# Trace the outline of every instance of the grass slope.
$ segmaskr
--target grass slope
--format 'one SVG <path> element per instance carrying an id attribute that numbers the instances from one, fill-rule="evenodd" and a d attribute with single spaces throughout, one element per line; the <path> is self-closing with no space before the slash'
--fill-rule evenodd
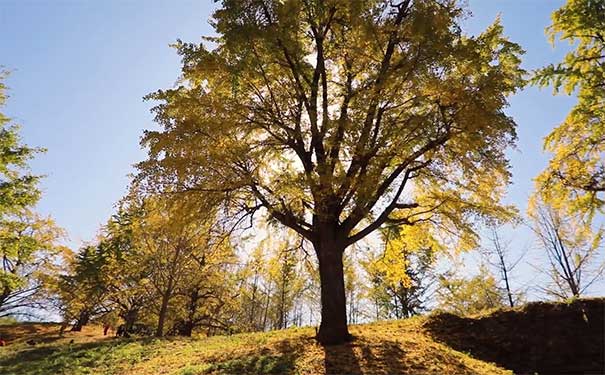
<path id="1" fill-rule="evenodd" d="M 33 324 L 1 327 L 0 334 L 14 340 L 6 347 L 0 348 L 0 374 L 245 374 L 282 374 L 287 373 L 310 374 L 424 374 L 510 374 L 510 372 L 452 349 L 431 339 L 423 327 L 425 317 L 399 321 L 353 326 L 350 331 L 357 337 L 355 341 L 349 344 L 324 348 L 317 344 L 313 338 L 314 332 L 313 328 L 296 328 L 280 331 L 194 339 L 177 338 L 157 339 L 127 339 L 103 338 L 99 327 L 86 327 L 82 333 L 66 333 L 65 338 L 57 338 L 58 326 Z M 26 344 L 32 337 L 43 342 L 34 346 Z"/>
<path id="2" fill-rule="evenodd" d="M 58 337 L 58 324 L 27 324 L 0 326 L 0 335 L 9 341 L 9 345 L 0 349 L 0 374 L 291 374 L 513 374 L 506 367 L 518 373 L 545 374 L 545 363 L 560 373 L 555 366 L 566 365 L 563 370 L 579 373 L 585 371 L 603 373 L 603 346 L 602 315 L 605 299 L 562 304 L 530 304 L 525 309 L 499 311 L 485 317 L 461 318 L 446 314 L 404 320 L 352 326 L 350 332 L 357 338 L 350 344 L 323 348 L 313 340 L 314 330 L 310 328 L 296 328 L 280 331 L 205 338 L 123 339 L 102 336 L 100 327 L 86 327 L 82 333 L 66 333 L 62 339 Z M 40 343 L 32 347 L 25 342 L 32 338 Z M 572 354 L 561 354 L 564 347 Z M 546 329 L 554 323 L 558 328 Z"/>

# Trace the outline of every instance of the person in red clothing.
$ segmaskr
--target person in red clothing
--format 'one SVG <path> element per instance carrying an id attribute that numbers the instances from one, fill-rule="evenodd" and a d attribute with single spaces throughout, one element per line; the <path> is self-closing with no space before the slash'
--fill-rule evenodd
<path id="1" fill-rule="evenodd" d="M 0 347 L 6 346 L 7 344 L 5 340 L 3 340 L 0 336 Z"/>

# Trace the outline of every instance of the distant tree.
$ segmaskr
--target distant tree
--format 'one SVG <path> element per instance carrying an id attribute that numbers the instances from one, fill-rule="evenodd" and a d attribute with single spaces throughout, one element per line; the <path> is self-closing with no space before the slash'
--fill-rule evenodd
<path id="1" fill-rule="evenodd" d="M 301 299 L 300 314 L 301 325 L 310 325 L 317 326 L 321 311 L 321 286 L 317 259 L 303 247 L 304 252 L 305 254 L 302 259 L 303 269 L 304 267 L 307 282 Z M 347 283 L 345 281 L 345 288 Z"/>
<path id="2" fill-rule="evenodd" d="M 163 191 L 198 193 L 203 200 L 221 204 L 235 224 L 262 208 L 275 222 L 292 229 L 312 244 L 319 261 L 322 319 L 317 338 L 324 345 L 348 341 L 343 255 L 344 250 L 384 225 L 412 225 L 432 220 L 445 233 L 456 233 L 459 248 L 473 248 L 477 240 L 473 219 L 493 216 L 508 217 L 512 210 L 499 204 L 502 193 L 510 178 L 505 150 L 516 138 L 514 121 L 504 113 L 508 96 L 523 85 L 520 61 L 521 48 L 504 37 L 498 20 L 475 38 L 461 32 L 460 21 L 465 13 L 456 0 L 350 1 L 324 0 L 224 0 L 212 19 L 218 37 L 205 38 L 213 43 L 213 48 L 179 42 L 176 46 L 184 61 L 180 87 L 151 94 L 147 98 L 161 102 L 154 111 L 163 130 L 146 132 L 141 143 L 149 149 L 149 159 L 139 165 L 140 179 Z"/>
<path id="3" fill-rule="evenodd" d="M 505 290 L 499 287 L 496 279 L 485 265 L 481 265 L 478 274 L 470 278 L 457 276 L 451 271 L 444 274 L 439 277 L 439 285 L 436 294 L 439 309 L 461 315 L 471 315 L 506 306 L 507 302 L 507 296 Z"/>
<path id="4" fill-rule="evenodd" d="M 514 307 L 523 297 L 523 292 L 512 286 L 511 273 L 523 258 L 525 254 L 524 250 L 513 260 L 510 259 L 512 255 L 509 242 L 505 241 L 501 236 L 500 231 L 500 227 L 496 225 L 491 225 L 489 229 L 490 233 L 488 239 L 490 244 L 482 249 L 482 252 L 490 266 L 495 268 L 500 280 L 504 285 L 504 289 L 506 293 L 510 307 Z"/>
<path id="5" fill-rule="evenodd" d="M 560 63 L 548 65 L 536 72 L 533 81 L 542 86 L 553 85 L 555 93 L 562 91 L 569 95 L 577 93 L 578 102 L 563 122 L 554 129 L 545 139 L 544 148 L 553 155 L 547 167 L 537 178 L 538 192 L 545 201 L 556 209 L 563 207 L 574 213 L 582 213 L 590 220 L 595 213 L 602 211 L 605 205 L 605 160 L 603 156 L 605 152 L 605 2 L 596 0 L 568 0 L 565 5 L 552 14 L 552 25 L 546 30 L 553 45 L 556 39 L 568 42 L 574 47 Z"/>
<path id="6" fill-rule="evenodd" d="M 565 5 L 552 14 L 552 24 L 547 30 L 552 43 L 557 39 L 573 44 L 573 50 L 567 54 L 562 62 L 544 67 L 536 72 L 533 81 L 542 86 L 553 85 L 555 93 L 562 91 L 568 95 L 577 94 L 578 101 L 565 120 L 546 137 L 544 147 L 553 155 L 547 167 L 537 178 L 537 190 L 530 208 L 536 232 L 549 257 L 552 286 L 546 290 L 560 299 L 580 295 L 603 272 L 595 261 L 599 253 L 598 248 L 602 238 L 602 228 L 594 223 L 595 215 L 602 214 L 605 206 L 605 125 L 605 3 L 601 1 L 585 0 L 568 0 Z M 589 275 L 586 271 L 586 267 L 594 267 Z"/>
<path id="7" fill-rule="evenodd" d="M 384 249 L 370 255 L 368 260 L 362 263 L 370 281 L 368 289 L 368 298 L 374 303 L 376 310 L 376 319 L 388 319 L 392 318 L 399 319 L 410 317 L 425 311 L 427 299 L 431 293 L 431 288 L 436 281 L 433 269 L 435 258 L 435 251 L 432 244 L 421 237 L 413 245 L 404 241 L 418 235 L 404 229 L 405 234 L 397 230 L 384 231 Z"/>
<path id="8" fill-rule="evenodd" d="M 152 301 L 158 305 L 157 314 L 158 318 L 155 335 L 159 337 L 164 336 L 164 328 L 170 302 L 184 282 L 185 271 L 193 260 L 190 256 L 191 248 L 190 240 L 196 241 L 187 232 L 187 224 L 182 222 L 173 214 L 169 208 L 165 211 L 161 208 L 153 207 L 148 211 L 148 215 L 137 224 L 137 236 L 140 242 L 140 259 L 149 269 L 149 282 L 150 292 L 159 298 Z M 200 234 L 192 234 L 196 237 Z"/>
<path id="9" fill-rule="evenodd" d="M 356 324 L 362 314 L 363 292 L 363 280 L 359 269 L 356 260 L 352 258 L 352 253 L 348 254 L 345 254 L 343 261 L 344 269 L 344 281 L 347 305 L 347 322 L 350 324 Z"/>
<path id="10" fill-rule="evenodd" d="M 175 299 L 172 305 L 174 333 L 185 336 L 191 336 L 195 329 L 204 330 L 208 335 L 212 332 L 231 332 L 242 323 L 234 320 L 233 316 L 238 304 L 235 300 L 242 297 L 237 292 L 237 284 L 240 280 L 236 267 L 238 259 L 230 239 L 220 232 L 214 233 L 205 221 L 201 221 L 197 224 L 207 229 L 197 241 L 191 241 L 192 246 L 197 243 L 197 246 L 192 247 L 190 255 L 191 261 L 183 271 L 183 284 L 176 289 Z"/>
<path id="11" fill-rule="evenodd" d="M 368 292 L 368 298 L 375 304 L 376 310 L 376 319 L 401 319 L 410 317 L 421 313 L 427 310 L 427 301 L 431 294 L 430 288 L 436 280 L 431 267 L 433 262 L 430 249 L 424 249 L 416 252 L 402 254 L 407 264 L 405 271 L 408 276 L 405 280 L 400 280 L 397 282 L 387 282 L 386 273 L 376 268 L 371 268 L 367 270 L 369 275 L 371 284 Z"/>
<path id="12" fill-rule="evenodd" d="M 265 280 L 267 273 L 267 268 L 265 260 L 265 250 L 261 244 L 252 251 L 247 262 L 240 270 L 238 278 L 241 279 L 239 296 L 240 304 L 239 308 L 241 315 L 238 319 L 241 323 L 243 331 L 262 331 L 266 328 L 263 322 L 263 313 L 265 302 L 269 297 L 269 292 L 266 287 Z"/>
<path id="13" fill-rule="evenodd" d="M 113 320 L 115 314 L 123 320 L 125 332 L 130 331 L 144 309 L 150 303 L 151 297 L 145 290 L 149 270 L 139 255 L 133 232 L 133 223 L 142 213 L 120 207 L 117 213 L 112 216 L 103 227 L 96 241 L 83 247 L 69 263 L 68 270 L 61 278 L 59 285 L 59 292 L 65 322 L 73 322 L 72 330 L 78 331 L 92 320 Z"/>
<path id="14" fill-rule="evenodd" d="M 207 269 L 191 276 L 190 283 L 179 291 L 175 297 L 173 308 L 175 316 L 172 328 L 172 333 L 184 336 L 192 336 L 195 329 L 204 330 L 208 336 L 213 332 L 233 332 L 241 322 L 233 319 L 233 301 L 239 297 L 234 291 L 235 285 L 234 278 L 228 276 L 232 271 L 228 264 L 220 264 L 206 265 L 215 269 L 211 271 Z"/>
<path id="15" fill-rule="evenodd" d="M 91 321 L 115 321 L 115 315 L 123 320 L 122 331 L 126 334 L 133 333 L 135 325 L 155 328 L 156 336 L 162 336 L 168 331 L 173 334 L 190 336 L 195 328 L 203 327 L 229 331 L 232 323 L 223 315 L 223 309 L 233 294 L 229 267 L 235 263 L 235 254 L 228 239 L 216 235 L 209 219 L 213 217 L 206 211 L 203 218 L 182 206 L 187 202 L 175 202 L 157 197 L 145 197 L 131 194 L 119 204 L 117 213 L 113 215 L 103 228 L 97 242 L 84 246 L 71 263 L 70 272 L 63 276 L 60 289 L 66 321 L 73 322 L 73 330 L 79 330 Z"/>
<path id="16" fill-rule="evenodd" d="M 102 272 L 106 277 L 107 298 L 112 309 L 124 322 L 123 328 L 125 332 L 130 332 L 135 324 L 155 297 L 147 292 L 146 288 L 149 280 L 150 269 L 144 261 L 141 256 L 135 236 L 135 225 L 143 214 L 143 210 L 136 210 L 131 207 L 127 207 L 122 204 L 114 215 L 112 215 L 103 229 L 103 236 L 99 245 L 108 250 L 105 267 L 96 272 Z"/>
<path id="17" fill-rule="evenodd" d="M 27 209 L 0 219 L 0 250 L 2 266 L 0 268 L 0 317 L 17 314 L 31 314 L 36 309 L 43 309 L 47 307 L 49 300 L 52 296 L 53 286 L 56 281 L 55 277 L 61 266 L 60 262 L 69 250 L 58 243 L 65 233 L 49 218 L 42 218 Z"/>
<path id="18" fill-rule="evenodd" d="M 259 331 L 273 329 L 283 329 L 293 325 L 300 325 L 302 317 L 302 305 L 305 299 L 309 276 L 301 258 L 302 246 L 303 242 L 291 231 L 276 230 L 274 226 L 265 227 L 268 234 L 252 251 L 248 256 L 248 260 L 241 271 L 242 282 L 240 287 L 241 309 L 242 330 Z"/>
<path id="19" fill-rule="evenodd" d="M 69 264 L 67 273 L 61 276 L 59 284 L 59 293 L 62 304 L 61 308 L 65 324 L 72 323 L 72 331 L 79 331 L 92 320 L 111 310 L 107 298 L 108 294 L 105 270 L 106 248 L 95 244 L 83 246 Z"/>
<path id="20" fill-rule="evenodd" d="M 36 148 L 31 148 L 22 144 L 18 133 L 19 129 L 18 125 L 11 125 L 11 119 L 0 112 L 0 174 L 1 178 L 0 191 L 0 215 L 4 216 L 21 213 L 24 209 L 32 207 L 40 198 L 40 192 L 37 187 L 40 177 L 32 175 L 29 170 L 27 163 L 36 153 L 45 151 L 44 149 Z M 0 108 L 4 107 L 8 97 L 4 80 L 8 74 L 6 71 L 0 70 Z"/>
<path id="21" fill-rule="evenodd" d="M 188 276 L 198 271 L 199 262 L 204 262 L 201 255 L 204 249 L 210 246 L 208 241 L 210 228 L 196 213 L 185 210 L 176 202 L 163 200 L 157 197 L 146 197 L 139 200 L 132 205 L 140 205 L 143 214 L 133 223 L 133 229 L 139 261 L 143 267 L 149 270 L 147 274 L 149 293 L 158 297 L 152 301 L 157 305 L 157 322 L 155 335 L 159 337 L 164 335 L 167 316 L 173 298 L 189 284 Z M 195 257 L 200 254 L 200 258 Z"/>
<path id="22" fill-rule="evenodd" d="M 35 154 L 45 150 L 38 148 L 31 148 L 22 144 L 19 135 L 19 126 L 11 123 L 11 119 L 0 112 L 0 280 L 0 317 L 17 313 L 23 313 L 32 307 L 39 307 L 39 298 L 44 291 L 57 259 L 66 250 L 57 243 L 64 234 L 50 218 L 43 218 L 33 212 L 33 207 L 41 197 L 37 185 L 41 177 L 32 175 L 27 164 Z M 0 69 L 0 109 L 5 106 L 8 96 L 4 81 L 8 73 Z"/>
<path id="23" fill-rule="evenodd" d="M 273 255 L 269 260 L 269 267 L 268 271 L 269 281 L 274 286 L 272 298 L 275 312 L 273 329 L 283 329 L 287 328 L 290 322 L 290 315 L 295 305 L 296 301 L 301 295 L 304 289 L 305 284 L 301 270 L 300 255 L 300 247 L 286 240 L 276 244 Z"/>
<path id="24" fill-rule="evenodd" d="M 555 208 L 543 202 L 533 202 L 537 205 L 531 209 L 531 215 L 534 230 L 548 258 L 549 264 L 548 275 L 553 283 L 544 290 L 549 294 L 559 299 L 566 299 L 572 297 L 580 297 L 591 285 L 602 277 L 605 270 L 605 263 L 599 250 L 603 242 L 604 231 L 602 227 L 596 230 L 586 226 L 582 219 L 581 215 L 571 215 L 566 211 Z"/>

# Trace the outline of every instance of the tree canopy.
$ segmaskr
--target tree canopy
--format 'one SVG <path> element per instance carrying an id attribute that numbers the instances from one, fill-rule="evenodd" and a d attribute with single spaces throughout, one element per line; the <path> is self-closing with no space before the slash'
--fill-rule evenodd
<path id="1" fill-rule="evenodd" d="M 544 148 L 552 154 L 548 167 L 537 177 L 539 192 L 549 204 L 585 214 L 589 219 L 605 205 L 603 193 L 605 189 L 605 2 L 590 0 L 568 0 L 565 5 L 552 14 L 552 24 L 547 30 L 553 44 L 558 40 L 568 42 L 574 47 L 561 62 L 544 67 L 536 72 L 533 81 L 542 86 L 552 85 L 556 93 L 577 94 L 578 102 L 563 122 L 554 129 L 545 139 Z"/>
<path id="2" fill-rule="evenodd" d="M 21 142 L 18 125 L 12 123 L 11 119 L 0 112 L 0 274 L 0 317 L 20 313 L 27 313 L 27 308 L 36 307 L 43 296 L 43 283 L 51 278 L 56 270 L 55 258 L 66 249 L 58 245 L 58 241 L 64 233 L 54 224 L 53 219 L 40 217 L 32 209 L 41 196 L 37 185 L 40 177 L 32 174 L 27 164 L 32 157 L 44 149 L 28 147 Z M 9 73 L 0 70 L 0 109 L 4 106 L 8 97 L 4 80 Z"/>
<path id="3" fill-rule="evenodd" d="M 476 246 L 475 218 L 508 220 L 515 212 L 499 202 L 510 177 L 505 150 L 516 141 L 515 122 L 504 113 L 508 97 L 524 84 L 520 64 L 521 48 L 503 36 L 499 19 L 478 36 L 467 36 L 459 24 L 465 12 L 455 0 L 381 1 L 303 0 L 225 0 L 214 14 L 212 22 L 219 36 L 205 38 L 206 44 L 176 43 L 176 47 L 184 62 L 179 87 L 150 94 L 147 98 L 160 102 L 154 110 L 163 130 L 146 132 L 141 143 L 149 149 L 149 159 L 139 165 L 141 182 L 162 191 L 198 193 L 201 200 L 223 206 L 225 216 L 236 222 L 260 209 L 275 221 L 295 231 L 312 243 L 318 256 L 322 288 L 322 322 L 318 338 L 323 342 L 339 342 L 347 338 L 341 255 L 345 248 L 385 225 L 423 225 L 425 234 L 438 242 L 464 249 Z"/>

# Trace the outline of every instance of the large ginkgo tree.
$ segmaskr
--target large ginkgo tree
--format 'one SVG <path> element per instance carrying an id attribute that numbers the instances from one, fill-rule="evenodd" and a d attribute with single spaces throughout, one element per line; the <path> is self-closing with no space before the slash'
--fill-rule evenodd
<path id="1" fill-rule="evenodd" d="M 505 151 L 516 140 L 515 122 L 503 112 L 509 95 L 523 85 L 520 61 L 521 48 L 504 37 L 498 19 L 479 36 L 467 36 L 459 26 L 466 13 L 455 0 L 358 1 L 338 0 L 223 0 L 211 19 L 217 33 L 200 44 L 176 43 L 176 47 L 183 60 L 182 75 L 178 87 L 148 95 L 159 103 L 154 109 L 161 129 L 144 133 L 142 143 L 149 151 L 149 159 L 139 165 L 139 180 L 156 189 L 196 196 L 202 210 L 209 204 L 221 207 L 221 218 L 236 223 L 260 210 L 270 219 L 298 233 L 313 245 L 318 259 L 321 287 L 322 319 L 317 338 L 323 344 L 339 343 L 349 339 L 343 278 L 343 252 L 384 225 L 400 227 L 408 246 L 466 248 L 476 246 L 476 219 L 509 219 L 515 211 L 499 203 L 510 177 Z"/>

